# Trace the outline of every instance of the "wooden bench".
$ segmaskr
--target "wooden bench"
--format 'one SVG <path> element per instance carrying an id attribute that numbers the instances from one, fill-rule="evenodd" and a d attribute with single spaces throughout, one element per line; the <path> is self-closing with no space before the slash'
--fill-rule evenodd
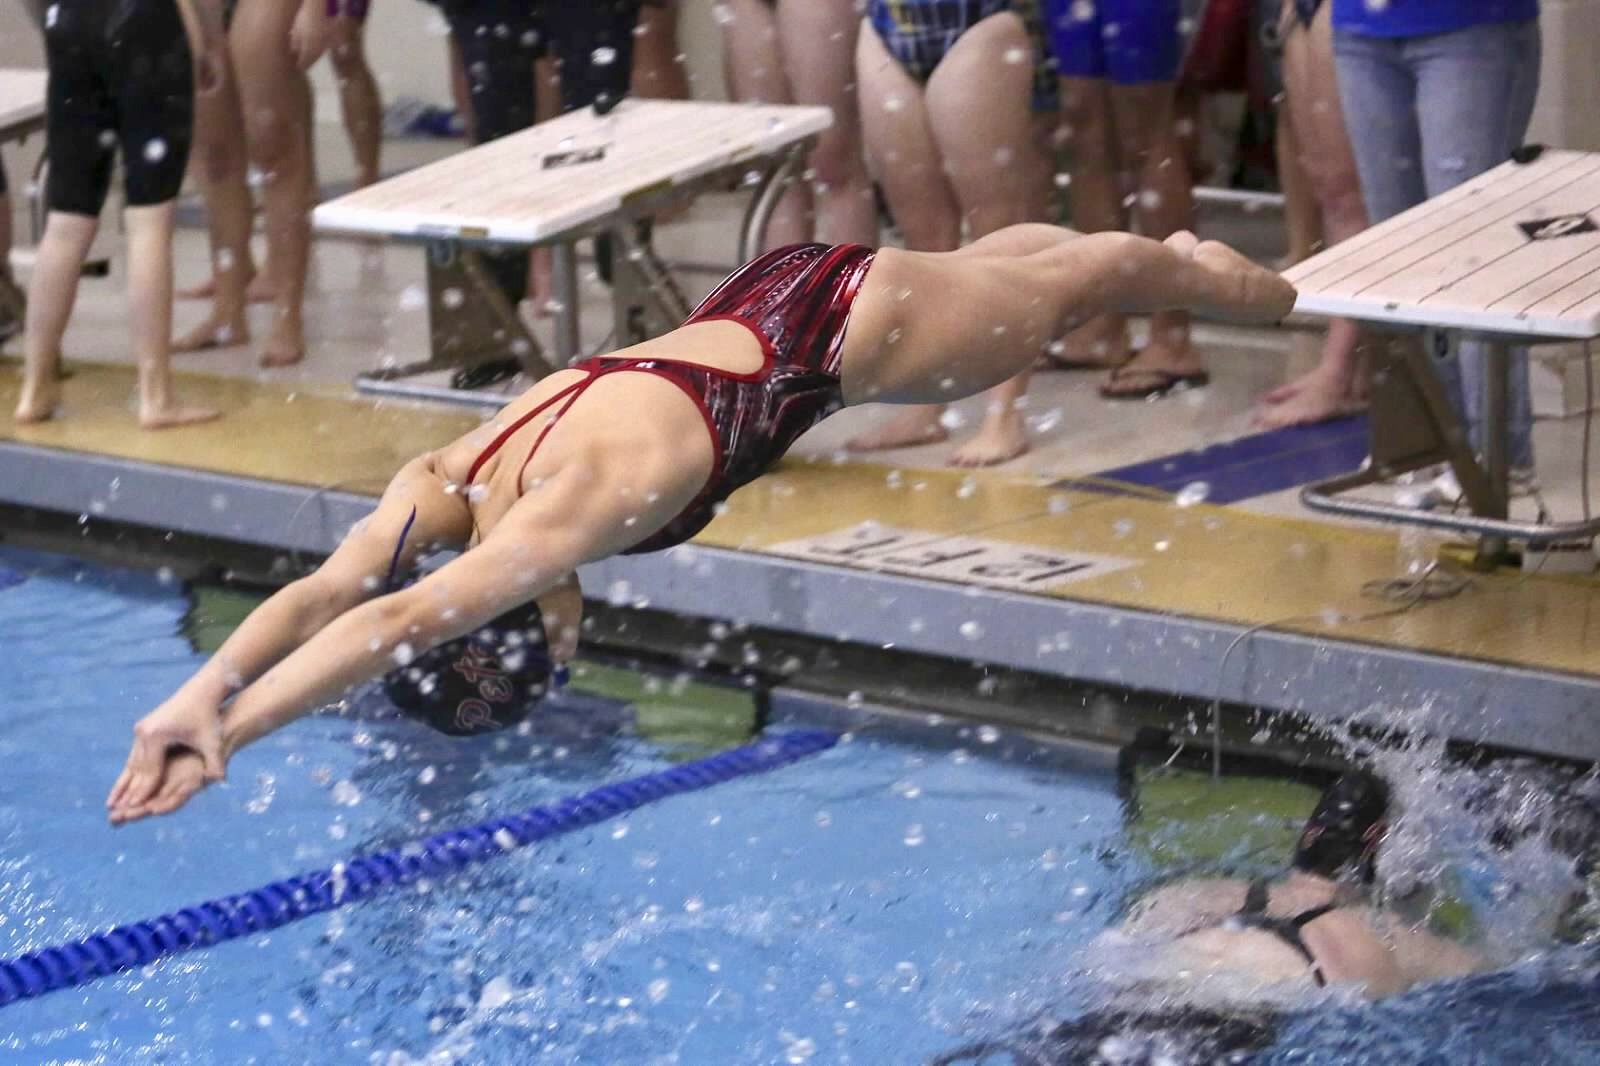
<path id="1" fill-rule="evenodd" d="M 1488 342 L 1487 383 L 1481 400 L 1482 460 L 1468 448 L 1465 431 L 1420 344 L 1377 344 L 1371 412 L 1371 462 L 1368 469 L 1305 488 L 1301 500 L 1314 509 L 1480 535 L 1480 555 L 1499 555 L 1509 539 L 1535 544 L 1591 538 L 1600 528 L 1600 521 L 1547 524 L 1510 520 L 1505 436 L 1508 356 L 1511 346 L 1540 341 L 1600 338 L 1600 154 L 1532 150 L 1294 266 L 1284 275 L 1300 289 L 1296 312 L 1354 319 L 1391 331 L 1439 330 Z M 1459 480 L 1471 514 L 1432 513 L 1339 494 L 1441 462 L 1449 462 Z"/>
<path id="2" fill-rule="evenodd" d="M 582 237 L 610 233 L 615 251 L 613 294 L 616 345 L 622 347 L 673 328 L 690 310 L 667 269 L 635 235 L 635 224 L 710 189 L 748 183 L 754 192 L 738 237 L 740 262 L 757 255 L 768 219 L 783 189 L 833 115 L 827 108 L 629 99 L 603 117 L 588 109 L 573 112 L 322 204 L 312 214 L 317 232 L 384 237 L 419 242 L 427 247 L 431 353 L 427 361 L 361 375 L 356 386 L 365 390 L 485 405 L 503 403 L 503 398 L 402 381 L 419 373 L 472 364 L 515 352 L 530 373 L 542 376 L 579 355 L 577 277 L 573 244 Z M 553 246 L 555 335 L 553 358 L 547 357 L 486 271 L 477 250 L 492 245 L 516 247 Z"/>

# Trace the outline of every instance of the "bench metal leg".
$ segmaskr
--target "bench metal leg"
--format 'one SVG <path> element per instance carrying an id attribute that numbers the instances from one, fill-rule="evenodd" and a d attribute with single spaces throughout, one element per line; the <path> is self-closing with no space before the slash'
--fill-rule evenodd
<path id="1" fill-rule="evenodd" d="M 554 347 L 557 366 L 565 367 L 580 355 L 580 305 L 575 242 L 563 241 L 552 246 L 553 272 L 553 297 L 558 305 L 554 315 Z"/>
<path id="2" fill-rule="evenodd" d="M 1488 509 L 1474 511 L 1486 517 L 1504 519 L 1509 516 L 1509 473 L 1506 448 L 1507 424 L 1506 420 L 1509 356 L 1508 344 L 1498 341 L 1490 341 L 1485 352 L 1485 373 L 1479 413 L 1483 453 L 1483 466 L 1491 491 Z M 1481 540 L 1478 550 L 1479 562 L 1489 563 L 1506 554 L 1507 545 L 1505 538 L 1488 535 Z"/>
<path id="3" fill-rule="evenodd" d="M 792 145 L 768 167 L 747 207 L 741 223 L 739 242 L 740 264 L 754 260 L 761 252 L 772 215 L 809 153 L 814 141 L 809 140 Z"/>
<path id="4" fill-rule="evenodd" d="M 614 256 L 612 275 L 615 341 L 618 347 L 627 347 L 676 328 L 691 313 L 692 308 L 674 277 L 648 244 L 638 239 L 633 223 L 629 221 L 610 229 Z"/>
<path id="5" fill-rule="evenodd" d="M 451 241 L 433 241 L 426 248 L 430 342 L 430 356 L 426 360 L 359 374 L 356 383 L 358 391 L 416 398 L 444 399 L 471 405 L 502 406 L 505 397 L 474 397 L 471 392 L 443 387 L 403 383 L 403 379 L 430 372 L 471 366 L 515 353 L 528 374 L 539 379 L 555 368 L 486 268 L 478 251 Z"/>
<path id="6" fill-rule="evenodd" d="M 1370 412 L 1372 451 L 1369 469 L 1304 487 L 1300 501 L 1311 510 L 1421 526 L 1480 537 L 1478 560 L 1489 564 L 1504 556 L 1508 541 L 1517 540 L 1533 545 L 1586 539 L 1600 532 L 1600 520 L 1547 525 L 1509 520 L 1505 428 L 1509 342 L 1494 341 L 1488 356 L 1487 386 L 1482 401 L 1485 453 L 1483 464 L 1472 454 L 1464 428 L 1414 334 L 1377 339 Z M 1457 476 L 1471 513 L 1430 512 L 1379 501 L 1346 499 L 1340 494 L 1442 462 L 1448 463 Z"/>

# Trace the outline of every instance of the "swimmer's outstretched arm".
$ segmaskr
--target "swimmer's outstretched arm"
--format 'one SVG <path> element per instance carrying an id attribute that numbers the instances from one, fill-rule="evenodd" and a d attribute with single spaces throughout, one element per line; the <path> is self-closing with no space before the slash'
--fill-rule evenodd
<path id="1" fill-rule="evenodd" d="M 464 545 L 470 532 L 470 517 L 461 498 L 448 494 L 445 480 L 434 472 L 430 455 L 407 463 L 394 477 L 375 511 L 353 528 L 333 554 L 316 571 L 285 586 L 255 609 L 213 655 L 175 694 L 134 727 L 134 743 L 125 770 L 107 798 L 115 822 L 130 809 L 129 799 L 146 791 L 147 781 L 140 773 L 160 777 L 165 758 L 175 750 L 187 750 L 195 755 L 207 781 L 221 779 L 224 765 L 220 711 L 225 702 L 346 611 L 378 594 L 392 561 L 405 571 L 427 551 Z"/>
<path id="2" fill-rule="evenodd" d="M 563 583 L 580 564 L 621 549 L 636 538 L 630 529 L 639 509 L 622 493 L 605 490 L 606 480 L 574 467 L 548 480 L 514 504 L 484 541 L 414 584 L 344 610 L 236 695 L 222 719 L 217 751 L 222 762 L 246 744 L 327 703 L 352 686 L 381 676 L 402 660 L 477 629 L 514 606 L 540 597 Z M 111 795 L 112 821 L 119 823 L 176 808 L 204 783 L 180 781 L 174 794 L 164 784 L 166 749 L 136 743 L 126 771 Z M 150 806 L 153 796 L 177 801 Z"/>

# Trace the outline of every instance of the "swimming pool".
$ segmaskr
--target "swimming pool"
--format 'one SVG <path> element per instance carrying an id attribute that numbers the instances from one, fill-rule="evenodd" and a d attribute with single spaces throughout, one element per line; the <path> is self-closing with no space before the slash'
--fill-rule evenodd
<path id="1" fill-rule="evenodd" d="M 971 1037 L 1081 1010 L 1089 993 L 1073 976 L 1076 955 L 1155 869 L 1148 851 L 1129 846 L 1112 763 L 1103 753 L 1043 745 L 989 728 L 886 718 L 850 733 L 845 744 L 788 768 L 654 803 L 624 818 L 501 857 L 459 874 L 276 930 L 5 1008 L 0 1014 L 0 1061 L 26 1063 L 917 1063 Z M 732 705 L 711 733 L 736 741 L 739 698 L 661 678 L 625 701 L 602 669 L 583 674 L 527 735 L 454 741 L 392 716 L 371 693 L 273 736 L 235 758 L 228 786 L 210 790 L 178 816 L 113 831 L 104 822 L 102 799 L 125 754 L 130 723 L 171 691 L 200 660 L 185 633 L 189 593 L 163 576 L 0 548 L 0 565 L 28 576 L 0 594 L 0 767 L 0 952 L 7 956 L 666 766 L 705 747 L 709 729 L 696 708 Z M 1448 1051 L 1450 1062 L 1600 1062 L 1599 964 L 1574 948 L 1512 971 L 1366 1008 L 1326 1010 L 1293 1022 L 1265 1061 L 1411 1063 Z M 778 698 L 775 715 L 816 721 L 815 705 Z"/>

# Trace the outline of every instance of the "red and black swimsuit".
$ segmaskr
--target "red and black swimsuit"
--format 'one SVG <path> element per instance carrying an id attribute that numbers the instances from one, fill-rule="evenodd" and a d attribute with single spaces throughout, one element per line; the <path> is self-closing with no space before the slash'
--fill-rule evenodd
<path id="1" fill-rule="evenodd" d="M 680 387 L 700 409 L 713 441 L 714 467 L 697 499 L 659 531 L 625 552 L 633 554 L 662 550 L 690 539 L 710 522 L 719 503 L 773 466 L 805 431 L 843 406 L 840 372 L 841 347 L 851 307 L 876 252 L 860 245 L 802 244 L 777 249 L 754 260 L 727 278 L 683 323 L 723 320 L 738 322 L 751 331 L 761 344 L 764 364 L 756 372 L 741 374 L 672 360 L 607 357 L 592 358 L 574 365 L 587 376 L 556 393 L 506 427 L 475 460 L 466 478 L 469 485 L 482 465 L 517 431 L 549 408 L 555 411 L 532 444 L 524 468 L 555 423 L 596 379 L 615 372 L 652 373 Z"/>

